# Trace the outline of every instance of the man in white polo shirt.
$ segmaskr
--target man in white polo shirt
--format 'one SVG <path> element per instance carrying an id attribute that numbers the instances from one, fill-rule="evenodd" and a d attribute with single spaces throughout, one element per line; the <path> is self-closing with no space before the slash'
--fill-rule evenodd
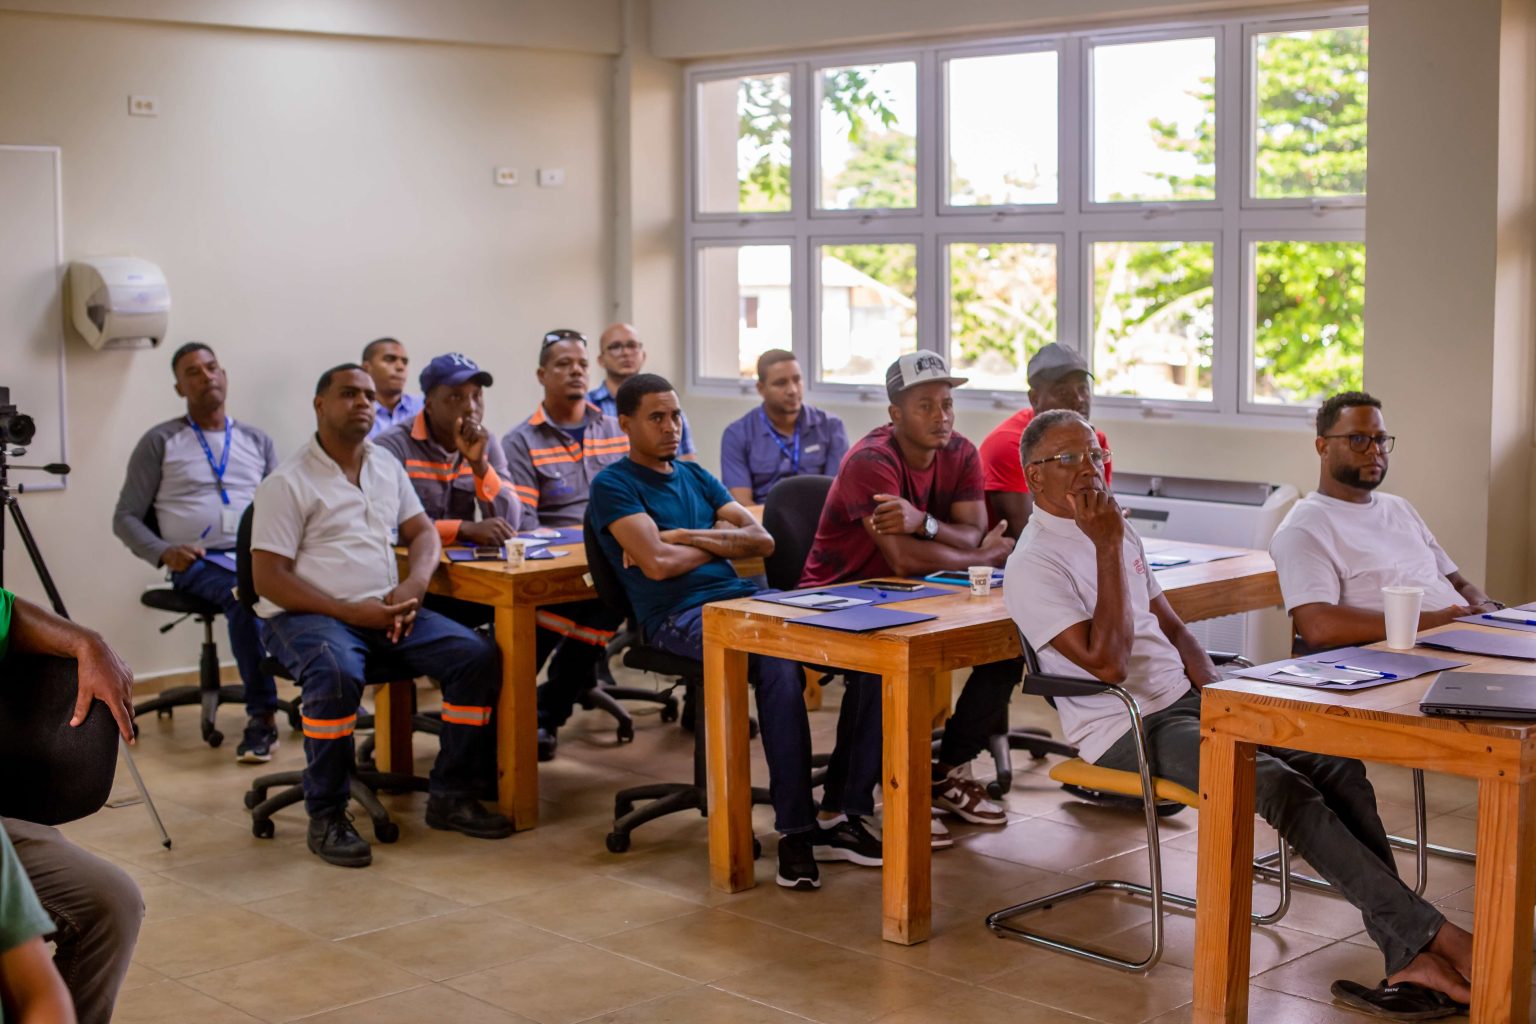
<path id="1" fill-rule="evenodd" d="M 476 767 L 491 761 L 491 714 L 499 686 L 499 655 L 493 644 L 475 632 L 420 606 L 431 576 L 441 558 L 440 540 L 400 462 L 365 439 L 374 421 L 375 390 L 371 377 L 358 364 L 344 364 L 322 374 L 316 389 L 317 432 L 305 447 L 278 467 L 256 491 L 250 556 L 259 614 L 266 620 L 268 647 L 302 686 L 306 766 L 303 777 L 309 848 L 328 863 L 359 868 L 371 862 L 371 851 L 345 814 L 354 755 L 352 736 L 363 688 L 371 680 L 432 675 L 444 691 L 441 749 L 430 776 L 427 825 L 482 838 L 504 838 L 513 828 L 504 816 L 486 811 L 472 795 L 477 786 Z M 409 576 L 399 581 L 394 548 L 396 541 L 409 547 Z"/>
<path id="2" fill-rule="evenodd" d="M 1318 489 L 1294 505 L 1271 540 L 1270 551 L 1276 565 L 1285 605 L 1305 646 L 1318 650 L 1385 640 L 1382 587 L 1398 585 L 1423 587 L 1419 630 L 1446 624 L 1458 617 L 1504 607 L 1462 576 L 1410 502 L 1398 496 L 1375 491 L 1384 480 L 1395 438 L 1386 432 L 1380 401 L 1367 393 L 1350 391 L 1331 396 L 1317 411 L 1315 447 L 1321 463 Z"/>
<path id="3" fill-rule="evenodd" d="M 1219 678 L 1215 667 L 1169 603 L 1147 565 L 1144 549 L 1103 481 L 1104 454 L 1089 423 L 1072 410 L 1055 410 L 1038 415 L 1022 433 L 1020 457 L 1036 507 L 1005 568 L 1004 604 L 1047 673 L 1091 678 L 1124 687 L 1139 703 L 1153 774 L 1195 790 L 1199 787 L 1200 687 Z M 1370 783 L 1359 761 L 1265 746 L 1256 756 L 1256 809 L 1292 847 L 1363 914 L 1366 930 L 1386 958 L 1387 982 L 1371 990 L 1353 982 L 1336 983 L 1335 996 L 1359 1006 L 1436 1010 L 1470 999 L 1471 938 L 1400 881 Z M 1084 759 L 1105 767 L 1135 771 L 1138 767 L 1130 722 L 1118 697 L 1108 694 L 1056 699 L 1064 730 Z"/>

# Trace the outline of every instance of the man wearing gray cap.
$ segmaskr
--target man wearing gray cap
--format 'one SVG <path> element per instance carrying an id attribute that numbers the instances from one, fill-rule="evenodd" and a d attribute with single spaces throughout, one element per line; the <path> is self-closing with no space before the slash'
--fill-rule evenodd
<path id="1" fill-rule="evenodd" d="M 1089 420 L 1092 394 L 1092 376 L 1082 355 L 1074 350 L 1053 342 L 1042 347 L 1030 360 L 1026 369 L 1029 406 L 1009 417 L 990 432 L 979 447 L 984 474 L 989 528 L 1001 520 L 1007 520 L 1006 536 L 1017 539 L 1031 515 L 1033 503 L 1021 466 L 1019 448 L 1022 433 L 1036 414 L 1055 409 L 1069 409 Z M 1096 431 L 1100 446 L 1108 453 L 1109 447 L 1102 431 Z M 1106 460 L 1104 471 L 1106 485 L 1111 481 L 1112 465 Z"/>

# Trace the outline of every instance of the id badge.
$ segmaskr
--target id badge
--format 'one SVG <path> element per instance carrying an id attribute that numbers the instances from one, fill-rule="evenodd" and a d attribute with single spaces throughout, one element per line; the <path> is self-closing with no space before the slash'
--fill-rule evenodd
<path id="1" fill-rule="evenodd" d="M 222 506 L 220 510 L 220 529 L 222 534 L 232 537 L 237 534 L 242 511 L 230 506 Z"/>

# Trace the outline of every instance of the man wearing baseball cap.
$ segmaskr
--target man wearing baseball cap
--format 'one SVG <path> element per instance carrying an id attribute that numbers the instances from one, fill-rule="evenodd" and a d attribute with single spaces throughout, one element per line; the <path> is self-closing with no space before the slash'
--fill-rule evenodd
<path id="1" fill-rule="evenodd" d="M 1034 505 L 1020 464 L 1019 449 L 1022 433 L 1035 415 L 1054 409 L 1069 409 L 1090 420 L 1093 377 L 1083 356 L 1075 350 L 1053 342 L 1039 349 L 1026 365 L 1029 406 L 1006 419 L 988 434 L 979 448 L 984 474 L 989 527 L 1006 518 L 1006 535 L 1017 540 L 1030 516 Z M 1100 445 L 1107 453 L 1110 449 L 1102 431 L 1096 431 Z M 1112 468 L 1107 460 L 1104 467 L 1106 485 L 1110 482 Z"/>
<path id="2" fill-rule="evenodd" d="M 954 431 L 953 389 L 967 379 L 951 376 L 942 355 L 923 349 L 896 359 L 886 373 L 890 422 L 870 432 L 849 449 L 827 498 L 799 586 L 819 587 L 847 581 L 892 576 L 921 576 L 939 570 L 963 570 L 973 565 L 1001 566 L 1014 546 L 1001 522 L 988 530 L 981 465 L 976 446 Z M 964 768 L 986 743 L 967 740 L 962 747 L 947 727 L 933 781 L 935 807 L 977 824 L 1004 825 L 1006 816 Z M 843 796 L 838 805 L 823 804 L 823 811 L 854 820 L 873 814 L 873 790 L 879 777 L 881 749 L 877 741 L 829 763 L 827 793 Z M 859 719 L 873 724 L 858 734 L 880 735 L 880 679 L 863 673 L 848 672 L 844 702 L 857 701 Z M 993 665 L 977 667 L 957 706 L 957 713 L 971 702 L 970 692 L 978 687 L 991 697 L 997 688 L 986 683 Z M 948 845 L 941 834 L 934 845 Z M 976 717 L 990 720 L 991 710 Z"/>

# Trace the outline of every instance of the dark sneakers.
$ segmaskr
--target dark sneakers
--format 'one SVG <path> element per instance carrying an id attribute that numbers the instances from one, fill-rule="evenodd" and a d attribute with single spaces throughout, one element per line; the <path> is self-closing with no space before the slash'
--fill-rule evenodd
<path id="1" fill-rule="evenodd" d="M 449 797 L 429 796 L 425 817 L 427 825 L 433 829 L 456 831 L 472 837 L 488 839 L 506 838 L 514 833 L 513 825 L 504 815 L 486 810 L 474 797 Z"/>
<path id="2" fill-rule="evenodd" d="M 780 836 L 778 848 L 778 868 L 776 881 L 779 886 L 800 891 L 811 891 L 820 887 L 819 870 L 814 856 L 810 833 L 797 833 Z"/>
<path id="3" fill-rule="evenodd" d="M 820 829 L 812 835 L 814 859 L 823 862 L 841 860 L 868 867 L 881 867 L 882 861 L 882 842 L 872 835 L 857 816 L 840 816 L 832 820 L 819 822 Z"/>
<path id="4" fill-rule="evenodd" d="M 278 747 L 278 731 L 270 719 L 264 722 L 258 718 L 250 718 L 244 731 L 242 740 L 236 749 L 236 763 L 247 764 L 264 764 L 271 761 L 273 752 Z"/>
<path id="5" fill-rule="evenodd" d="M 353 827 L 350 815 L 342 810 L 330 815 L 310 818 L 307 838 L 308 848 L 327 863 L 345 867 L 364 867 L 371 864 L 371 848 Z"/>

